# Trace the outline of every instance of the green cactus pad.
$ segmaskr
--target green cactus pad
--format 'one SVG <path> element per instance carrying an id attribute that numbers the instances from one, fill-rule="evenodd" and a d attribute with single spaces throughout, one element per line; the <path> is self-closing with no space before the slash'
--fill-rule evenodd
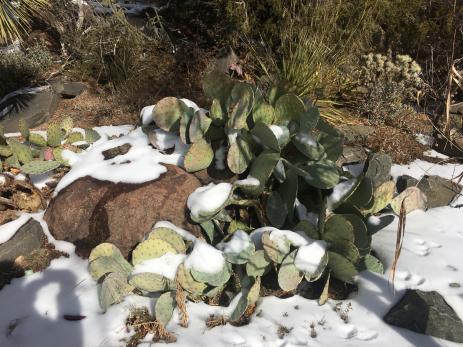
<path id="1" fill-rule="evenodd" d="M 179 131 L 180 137 L 183 143 L 186 144 L 190 144 L 191 142 L 190 140 L 189 129 L 191 122 L 192 119 L 195 113 L 194 109 L 185 105 L 183 114 L 182 115 L 180 119 L 180 124 Z"/>
<path id="2" fill-rule="evenodd" d="M 138 273 L 129 277 L 129 284 L 133 286 L 138 289 L 149 292 L 155 292 L 169 290 L 175 288 L 175 284 L 170 280 L 161 275 L 154 273 L 148 272 L 143 273 Z"/>
<path id="3" fill-rule="evenodd" d="M 177 252 L 173 246 L 170 243 L 160 239 L 148 239 L 143 241 L 133 250 L 132 255 L 132 261 L 133 265 L 137 265 L 144 261 L 149 259 L 158 258 L 169 252 L 177 255 Z"/>
<path id="4" fill-rule="evenodd" d="M 279 152 L 280 150 L 280 146 L 277 138 L 273 132 L 268 125 L 259 122 L 258 124 L 257 122 L 251 131 L 251 134 L 257 137 L 261 143 L 263 145 L 275 151 Z"/>
<path id="5" fill-rule="evenodd" d="M 63 129 L 66 135 L 71 133 L 72 130 L 74 126 L 74 123 L 72 118 L 69 116 L 62 120 L 61 125 L 61 129 Z"/>
<path id="6" fill-rule="evenodd" d="M 398 215 L 400 214 L 401 206 L 404 200 L 404 206 L 406 213 L 410 213 L 410 212 L 418 209 L 422 210 L 426 210 L 426 197 L 422 191 L 417 187 L 408 187 L 391 201 L 390 205 L 394 212 Z"/>
<path id="7" fill-rule="evenodd" d="M 298 132 L 292 140 L 293 143 L 300 152 L 308 158 L 312 160 L 318 160 L 322 158 L 325 154 L 326 150 L 310 133 L 304 132 Z"/>
<path id="8" fill-rule="evenodd" d="M 166 131 L 175 131 L 178 127 L 180 118 L 184 112 L 185 107 L 182 101 L 175 97 L 165 97 L 158 102 L 155 106 L 153 110 L 152 117 L 156 125 L 160 128 Z"/>
<path id="9" fill-rule="evenodd" d="M 110 257 L 121 257 L 123 258 L 122 254 L 118 248 L 114 245 L 110 243 L 105 242 L 100 244 L 94 248 L 92 250 L 89 256 L 88 261 L 90 262 L 98 258 L 99 257 L 105 256 Z"/>
<path id="10" fill-rule="evenodd" d="M 240 174 L 244 172 L 248 167 L 252 160 L 252 152 L 250 148 L 248 143 L 242 138 L 238 137 L 235 142 L 230 145 L 227 157 L 227 164 L 231 171 L 236 174 Z"/>
<path id="11" fill-rule="evenodd" d="M 73 132 L 69 134 L 66 140 L 66 144 L 67 143 L 71 144 L 77 142 L 84 141 L 84 136 L 79 132 Z"/>
<path id="12" fill-rule="evenodd" d="M 29 162 L 33 160 L 33 158 L 31 148 L 21 143 L 15 139 L 9 139 L 8 142 L 13 154 L 18 160 L 20 163 L 24 164 Z"/>
<path id="13" fill-rule="evenodd" d="M 322 146 L 325 152 L 325 158 L 334 162 L 338 160 L 341 155 L 343 151 L 343 138 L 330 135 L 321 131 L 317 138 L 318 143 Z"/>
<path id="14" fill-rule="evenodd" d="M 373 214 L 377 213 L 385 208 L 392 200 L 394 195 L 395 189 L 395 181 L 387 181 L 375 189 L 373 193 L 373 204 L 368 208 L 361 211 L 365 214 Z"/>
<path id="15" fill-rule="evenodd" d="M 64 133 L 59 124 L 55 123 L 51 123 L 48 125 L 47 132 L 47 142 L 50 147 L 56 147 L 61 145 L 64 135 Z"/>
<path id="16" fill-rule="evenodd" d="M 363 260 L 366 269 L 372 272 L 383 274 L 384 272 L 384 267 L 380 260 L 370 254 L 367 254 Z"/>
<path id="17" fill-rule="evenodd" d="M 186 246 L 184 241 L 182 237 L 178 233 L 171 229 L 163 227 L 159 228 L 155 228 L 149 235 L 148 239 L 160 239 L 165 241 L 172 245 L 178 253 L 186 253 Z"/>
<path id="18" fill-rule="evenodd" d="M 267 231 L 262 234 L 262 243 L 266 256 L 274 262 L 280 264 L 289 252 L 290 248 L 290 241 L 284 238 L 278 242 L 272 240 L 270 236 L 271 232 Z"/>
<path id="19" fill-rule="evenodd" d="M 229 318 L 230 321 L 235 322 L 239 321 L 240 319 L 246 311 L 249 306 L 255 304 L 259 298 L 261 283 L 259 276 L 252 281 L 248 281 L 252 285 L 246 285 L 241 292 L 241 296 L 235 308 Z"/>
<path id="20" fill-rule="evenodd" d="M 347 259 L 352 263 L 356 263 L 359 259 L 360 258 L 360 254 L 358 248 L 353 244 L 355 243 L 344 240 L 331 240 L 329 243 L 329 250 L 336 253 L 341 255 Z"/>
<path id="21" fill-rule="evenodd" d="M 308 110 L 301 113 L 299 123 L 301 132 L 302 131 L 309 131 L 316 127 L 320 118 L 320 114 L 318 108 L 316 107 L 310 107 L 307 109 Z"/>
<path id="22" fill-rule="evenodd" d="M 340 176 L 337 168 L 334 162 L 327 160 L 321 160 L 321 161 L 311 164 L 304 168 L 310 175 L 304 177 L 306 181 L 315 187 L 322 189 L 329 189 L 334 187 L 338 184 Z"/>
<path id="23" fill-rule="evenodd" d="M 24 164 L 21 168 L 21 169 L 25 174 L 34 175 L 38 175 L 46 173 L 55 169 L 58 168 L 61 164 L 57 161 L 49 160 L 51 161 L 34 160 Z"/>
<path id="24" fill-rule="evenodd" d="M 20 168 L 21 166 L 16 155 L 13 155 L 5 159 L 5 164 L 9 167 L 13 167 Z"/>
<path id="25" fill-rule="evenodd" d="M 0 145 L 0 156 L 4 157 L 8 157 L 12 155 L 13 153 L 10 146 L 6 145 Z"/>
<path id="26" fill-rule="evenodd" d="M 371 240 L 372 242 L 371 236 L 368 232 L 367 226 L 362 219 L 358 215 L 350 214 L 346 214 L 342 216 L 349 221 L 353 227 L 354 237 L 354 243 L 358 250 L 360 255 L 362 257 L 370 253 L 371 247 Z"/>
<path id="27" fill-rule="evenodd" d="M 109 273 L 108 276 L 107 274 L 98 288 L 98 292 L 99 302 L 103 312 L 106 312 L 109 307 L 114 304 L 122 302 L 123 298 L 131 293 L 135 289 L 127 283 L 126 276 L 120 273 Z"/>
<path id="28" fill-rule="evenodd" d="M 262 102 L 257 105 L 253 110 L 252 115 L 254 123 L 261 123 L 269 125 L 273 123 L 275 119 L 275 110 L 272 105 L 269 104 L 265 102 Z"/>
<path id="29" fill-rule="evenodd" d="M 327 220 L 325 224 L 325 228 L 324 232 L 322 236 L 324 240 L 329 242 L 334 241 L 341 241 L 354 242 L 355 238 L 353 227 L 353 225 L 342 215 L 335 214 L 330 216 Z"/>
<path id="30" fill-rule="evenodd" d="M 196 172 L 209 167 L 212 162 L 214 157 L 214 153 L 212 148 L 210 144 L 204 139 L 202 139 L 192 144 L 185 155 L 184 164 L 185 169 L 189 172 Z"/>
<path id="31" fill-rule="evenodd" d="M 180 264 L 177 270 L 177 279 L 182 287 L 184 289 L 190 293 L 194 295 L 201 295 L 207 288 L 207 284 L 202 282 L 196 281 L 191 274 L 189 270 L 185 268 L 184 264 Z"/>
<path id="32" fill-rule="evenodd" d="M 364 177 L 358 186 L 352 194 L 347 198 L 347 202 L 355 206 L 360 208 L 368 206 L 372 202 L 373 198 L 373 185 L 370 179 L 366 177 Z"/>
<path id="33" fill-rule="evenodd" d="M 252 163 L 249 175 L 259 180 L 260 184 L 259 186 L 240 187 L 240 188 L 244 193 L 255 196 L 259 195 L 264 191 L 265 184 L 271 175 L 280 158 L 280 154 L 270 151 L 263 151 Z"/>
<path id="34" fill-rule="evenodd" d="M 84 129 L 85 135 L 85 137 L 84 138 L 87 143 L 93 143 L 99 140 L 101 137 L 98 132 L 92 129 L 86 128 L 88 129 Z"/>
<path id="35" fill-rule="evenodd" d="M 302 231 L 310 238 L 316 240 L 320 239 L 320 236 L 317 230 L 314 225 L 310 222 L 306 220 L 302 220 L 294 227 L 294 231 Z"/>
<path id="36" fill-rule="evenodd" d="M 278 228 L 282 227 L 288 215 L 288 211 L 287 207 L 278 191 L 273 191 L 267 201 L 266 208 L 266 215 L 272 226 Z"/>
<path id="37" fill-rule="evenodd" d="M 303 278 L 303 274 L 295 267 L 294 261 L 296 254 L 297 250 L 294 250 L 285 257 L 278 271 L 278 283 L 281 289 L 285 291 L 291 291 L 295 290 Z"/>
<path id="38" fill-rule="evenodd" d="M 262 276 L 268 271 L 271 260 L 267 257 L 264 250 L 258 250 L 251 255 L 246 265 L 246 272 L 248 276 L 255 277 Z"/>
<path id="39" fill-rule="evenodd" d="M 197 110 L 194 114 L 191 120 L 189 128 L 189 138 L 190 142 L 194 143 L 202 139 L 203 139 L 211 124 L 212 120 L 208 117 L 206 115 L 202 110 Z"/>
<path id="40" fill-rule="evenodd" d="M 286 94 L 277 99 L 275 106 L 275 123 L 280 124 L 288 124 L 291 120 L 295 121 L 299 121 L 300 118 L 305 109 L 303 101 L 300 98 L 293 94 Z"/>
<path id="41" fill-rule="evenodd" d="M 155 316 L 156 320 L 164 326 L 166 326 L 172 318 L 173 312 L 176 306 L 175 296 L 175 292 L 170 291 L 162 294 L 156 301 L 155 308 Z"/>
<path id="42" fill-rule="evenodd" d="M 195 280 L 201 282 L 206 283 L 213 286 L 221 286 L 228 282 L 229 278 L 230 280 L 231 273 L 229 264 L 226 262 L 224 266 L 220 272 L 212 274 L 198 271 L 194 269 L 190 269 L 191 274 Z"/>
<path id="43" fill-rule="evenodd" d="M 251 110 L 253 102 L 253 97 L 254 93 L 252 88 L 249 84 L 245 83 L 236 83 L 233 88 L 230 97 L 231 111 L 229 115 L 228 123 L 228 127 L 232 129 L 240 129 L 247 128 L 247 118 Z"/>
<path id="44" fill-rule="evenodd" d="M 44 137 L 39 134 L 35 133 L 30 133 L 28 140 L 31 144 L 33 144 L 37 146 L 43 147 L 47 146 L 47 141 Z"/>
<path id="45" fill-rule="evenodd" d="M 126 278 L 130 273 L 132 269 L 130 266 L 125 266 L 117 259 L 113 257 L 102 256 L 97 258 L 89 263 L 89 271 L 91 275 L 94 280 L 98 280 L 99 279 L 106 274 L 112 272 L 124 274 Z"/>
<path id="46" fill-rule="evenodd" d="M 357 275 L 358 272 L 354 265 L 347 259 L 341 255 L 334 252 L 328 251 L 328 266 L 334 276 L 341 281 L 349 283 L 353 283 L 353 277 Z"/>
<path id="47" fill-rule="evenodd" d="M 61 147 L 57 147 L 53 149 L 53 155 L 56 161 L 60 162 L 63 165 L 69 165 L 69 163 L 62 157 L 62 153 L 63 149 Z"/>
<path id="48" fill-rule="evenodd" d="M 26 121 L 24 118 L 21 118 L 18 123 L 18 128 L 21 134 L 21 135 L 24 139 L 28 139 L 30 135 L 30 131 Z"/>
<path id="49" fill-rule="evenodd" d="M 223 110 L 221 103 L 219 99 L 213 99 L 209 114 L 212 120 L 215 124 L 222 125 L 226 122 L 226 114 Z"/>

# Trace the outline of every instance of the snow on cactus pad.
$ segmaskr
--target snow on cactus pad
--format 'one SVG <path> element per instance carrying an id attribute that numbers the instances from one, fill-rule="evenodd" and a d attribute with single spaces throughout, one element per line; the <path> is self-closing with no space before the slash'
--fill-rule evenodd
<path id="1" fill-rule="evenodd" d="M 209 185 L 197 188 L 193 193 L 191 193 L 187 201 L 187 206 L 190 211 L 193 220 L 200 222 L 211 218 L 221 210 L 228 200 L 232 192 L 232 185 L 228 183 L 221 183 L 217 184 L 211 183 Z"/>

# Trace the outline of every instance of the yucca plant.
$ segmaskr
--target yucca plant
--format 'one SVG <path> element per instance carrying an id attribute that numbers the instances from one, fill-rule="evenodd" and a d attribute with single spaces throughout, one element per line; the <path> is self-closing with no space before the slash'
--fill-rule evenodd
<path id="1" fill-rule="evenodd" d="M 30 24 L 33 17 L 41 15 L 49 5 L 49 0 L 21 0 L 17 1 L 5 0 L 0 0 L 0 44 L 6 44 L 22 38 L 22 37 L 30 27 Z"/>

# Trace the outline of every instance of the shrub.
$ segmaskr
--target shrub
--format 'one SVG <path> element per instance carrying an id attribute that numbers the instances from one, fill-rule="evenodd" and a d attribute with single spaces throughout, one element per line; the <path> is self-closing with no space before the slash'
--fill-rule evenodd
<path id="1" fill-rule="evenodd" d="M 7 53 L 0 53 L 0 97 L 20 88 L 29 86 L 39 81 L 50 66 L 53 63 L 51 55 L 46 48 L 38 45 L 17 52 Z"/>
<path id="2" fill-rule="evenodd" d="M 410 104 L 417 100 L 419 93 L 424 91 L 425 85 L 421 77 L 421 67 L 410 57 L 406 55 L 398 55 L 394 57 L 371 53 L 362 57 L 362 63 L 358 82 L 361 95 L 358 101 L 358 109 L 360 113 L 375 123 L 390 123 L 396 118 L 410 109 Z"/>

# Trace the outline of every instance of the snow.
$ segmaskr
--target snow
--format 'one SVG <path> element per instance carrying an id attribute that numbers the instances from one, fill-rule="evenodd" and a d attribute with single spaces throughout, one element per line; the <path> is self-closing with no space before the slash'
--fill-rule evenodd
<path id="1" fill-rule="evenodd" d="M 461 250 L 463 239 L 463 209 L 446 206 L 423 211 L 414 211 L 407 215 L 403 248 L 398 262 L 395 283 L 390 282 L 398 219 L 373 236 L 373 248 L 387 270 L 385 275 L 363 272 L 358 275 L 359 291 L 343 302 L 331 300 L 319 307 L 317 300 L 309 300 L 297 295 L 285 299 L 266 297 L 261 299 L 249 325 L 237 327 L 228 324 L 208 330 L 204 324 L 210 315 L 230 315 L 240 296 L 235 297 L 229 307 L 209 306 L 203 303 L 188 302 L 186 306 L 190 320 L 188 328 L 182 328 L 176 311 L 167 327 L 178 339 L 172 347 L 209 346 L 227 347 L 232 346 L 274 347 L 314 346 L 379 347 L 397 346 L 454 347 L 461 345 L 390 326 L 383 321 L 383 317 L 402 296 L 407 288 L 438 291 L 459 316 L 463 319 L 463 274 Z M 53 239 L 43 218 L 43 213 L 23 214 L 16 221 L 0 226 L 1 241 L 6 242 L 30 216 L 40 222 L 48 239 L 57 249 L 69 253 L 69 258 L 62 257 L 52 261 L 49 267 L 42 272 L 15 279 L 0 290 L 0 347 L 69 346 L 74 347 L 112 347 L 125 346 L 131 333 L 125 326 L 125 320 L 131 309 L 138 306 L 152 307 L 152 298 L 130 295 L 122 303 L 112 306 L 104 315 L 99 307 L 97 284 L 87 272 L 88 261 L 76 256 L 74 244 Z M 61 188 L 83 174 L 89 174 L 132 182 L 139 180 L 148 180 L 155 176 L 151 169 L 159 170 L 165 162 L 181 163 L 181 153 L 174 153 L 174 157 L 164 155 L 149 145 L 145 134 L 129 128 L 114 127 L 97 130 L 103 137 L 85 152 L 76 156 L 71 171 L 62 179 Z M 156 223 L 154 227 L 170 227 L 185 239 L 195 242 L 193 251 L 185 260 L 189 268 L 214 273 L 221 271 L 225 263 L 222 252 L 196 238 L 189 232 L 165 221 Z M 315 247 L 314 242 L 291 231 L 265 227 L 254 231 L 250 236 L 256 247 L 263 232 L 270 231 L 272 239 L 278 242 L 286 238 L 299 249 L 296 260 L 300 268 L 313 268 L 322 251 L 322 247 Z M 463 170 L 463 165 L 447 164 L 438 165 L 418 160 L 408 165 L 394 165 L 392 171 L 394 178 L 405 173 L 419 179 L 425 174 L 436 174 L 454 180 Z M 112 171 L 125 171 L 120 174 L 108 172 L 110 168 L 101 165 L 102 151 L 129 142 L 133 148 L 125 155 L 113 159 Z M 173 269 L 180 259 L 170 255 L 159 264 L 141 264 L 135 270 L 152 269 L 172 275 Z M 199 199 L 207 208 L 219 205 L 231 187 L 212 194 L 214 201 Z M 344 307 L 351 304 L 346 324 L 334 308 L 340 303 Z M 238 235 L 236 240 L 231 240 L 227 246 L 234 250 L 243 248 L 243 241 Z M 132 158 L 137 164 L 126 171 L 118 160 Z M 79 321 L 66 321 L 63 315 L 80 315 L 85 317 Z M 277 333 L 279 326 L 287 327 L 289 331 L 281 340 Z M 312 322 L 317 336 L 310 336 Z M 379 220 L 375 216 L 368 221 L 373 224 Z M 140 346 L 152 346 L 147 340 Z M 109 140 L 110 136 L 120 136 L 118 139 Z M 300 214 L 309 219 L 307 211 Z M 461 287 L 449 285 L 457 282 Z"/>
<path id="2" fill-rule="evenodd" d="M 236 180 L 234 183 L 234 185 L 241 186 L 258 186 L 260 185 L 260 181 L 256 178 L 250 175 L 248 175 L 246 179 Z"/>
<path id="3" fill-rule="evenodd" d="M 289 130 L 288 128 L 284 126 L 280 126 L 272 124 L 273 125 L 269 125 L 270 130 L 272 131 L 278 141 L 279 144 L 283 143 L 289 139 L 290 135 Z"/>
<path id="4" fill-rule="evenodd" d="M 183 262 L 186 257 L 186 254 L 174 254 L 169 252 L 158 258 L 155 258 L 143 261 L 142 263 L 136 265 L 133 271 L 132 270 L 132 275 L 149 272 L 158 274 L 163 276 L 174 281 L 178 266 Z"/>
<path id="5" fill-rule="evenodd" d="M 140 115 L 142 125 L 146 125 L 150 124 L 153 120 L 152 115 L 155 105 L 149 105 L 151 106 L 146 106 L 141 110 Z"/>
<path id="6" fill-rule="evenodd" d="M 87 176 L 91 176 L 97 179 L 109 181 L 116 183 L 141 183 L 157 179 L 162 174 L 166 172 L 167 168 L 160 163 L 179 165 L 183 163 L 184 152 L 182 146 L 178 146 L 182 150 L 178 150 L 177 146 L 174 152 L 168 155 L 161 153 L 150 146 L 147 136 L 142 132 L 141 128 L 138 128 L 120 137 L 108 141 L 108 134 L 103 132 L 102 138 L 92 145 L 86 152 L 80 153 L 70 153 L 70 151 L 63 151 L 64 158 L 70 162 L 71 170 L 60 181 L 55 190 L 55 194 L 79 178 Z M 102 152 L 109 149 L 129 143 L 132 146 L 126 154 L 117 156 L 112 159 L 104 160 Z"/>
<path id="7" fill-rule="evenodd" d="M 18 229 L 22 226 L 30 219 L 29 215 L 25 214 L 23 214 L 18 218 L 10 222 L 0 225 L 0 244 L 2 244 L 6 242 L 14 236 Z"/>
<path id="8" fill-rule="evenodd" d="M 227 149 L 224 145 L 220 145 L 218 149 L 215 152 L 215 166 L 217 170 L 225 170 L 226 166 L 225 164 L 226 156 L 226 149 Z"/>
<path id="9" fill-rule="evenodd" d="M 336 185 L 333 189 L 332 193 L 328 196 L 327 201 L 327 209 L 332 210 L 336 204 L 338 204 L 353 188 L 357 182 L 357 179 L 353 179 L 347 180 L 340 183 Z"/>
<path id="10" fill-rule="evenodd" d="M 192 216 L 196 218 L 200 218 L 202 216 L 206 216 L 211 213 L 218 211 L 227 201 L 232 191 L 232 185 L 229 183 L 221 183 L 217 184 L 211 183 L 209 185 L 200 187 L 196 189 L 193 193 L 191 193 L 187 200 L 187 206 L 190 211 Z"/>
<path id="11" fill-rule="evenodd" d="M 221 250 L 225 253 L 229 253 L 238 254 L 248 249 L 252 243 L 251 239 L 247 233 L 241 230 L 237 230 L 228 242 L 217 244 L 217 248 Z"/>
<path id="12" fill-rule="evenodd" d="M 315 273 L 319 267 L 323 258 L 326 253 L 326 242 L 318 240 L 312 242 L 307 245 L 300 247 L 297 252 L 294 262 L 295 266 L 301 271 L 311 274 Z"/>
<path id="13" fill-rule="evenodd" d="M 184 263 L 186 269 L 193 269 L 199 272 L 211 274 L 215 274 L 221 272 L 225 265 L 225 259 L 221 251 L 208 244 L 203 241 L 197 240 L 194 246 L 193 251 L 189 254 Z"/>

